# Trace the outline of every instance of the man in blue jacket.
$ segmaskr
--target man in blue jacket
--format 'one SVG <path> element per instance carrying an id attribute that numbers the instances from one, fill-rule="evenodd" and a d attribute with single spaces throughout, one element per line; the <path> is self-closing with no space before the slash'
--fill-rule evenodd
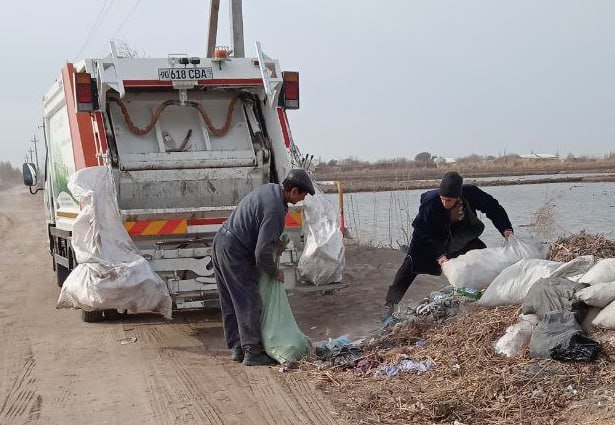
<path id="1" fill-rule="evenodd" d="M 213 246 L 213 265 L 220 297 L 225 338 L 228 348 L 232 349 L 231 359 L 247 366 L 268 365 L 277 363 L 264 352 L 261 339 L 260 319 L 262 303 L 258 287 L 258 274 L 260 270 L 283 282 L 283 277 L 274 260 L 274 253 L 284 228 L 288 203 L 295 204 L 304 199 L 307 193 L 314 195 L 315 191 L 310 176 L 303 169 L 293 169 L 288 174 L 282 184 L 266 184 L 257 188 L 243 198 L 215 236 Z"/>
<path id="2" fill-rule="evenodd" d="M 442 263 L 474 249 L 481 249 L 487 247 L 479 238 L 484 229 L 484 224 L 476 217 L 476 210 L 483 211 L 502 235 L 506 238 L 513 234 L 513 229 L 506 212 L 496 199 L 474 185 L 464 184 L 461 176 L 456 172 L 447 172 L 442 180 L 439 189 L 426 192 L 421 195 L 420 205 L 418 214 L 412 223 L 414 229 L 409 250 L 391 285 L 388 289 L 383 314 L 384 321 L 391 316 L 396 306 L 400 302 L 410 285 L 418 274 L 440 275 Z"/>

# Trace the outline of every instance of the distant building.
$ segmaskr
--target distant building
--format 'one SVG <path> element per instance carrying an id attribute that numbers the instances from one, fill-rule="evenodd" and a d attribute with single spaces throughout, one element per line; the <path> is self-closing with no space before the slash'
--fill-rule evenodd
<path id="1" fill-rule="evenodd" d="M 446 157 L 437 157 L 433 158 L 433 160 L 436 165 L 437 166 L 455 164 L 456 162 L 456 160 L 454 158 Z"/>
<path id="2" fill-rule="evenodd" d="M 522 159 L 533 160 L 558 160 L 559 156 L 558 155 L 550 154 L 538 154 L 532 153 L 530 154 L 522 154 L 518 156 Z"/>

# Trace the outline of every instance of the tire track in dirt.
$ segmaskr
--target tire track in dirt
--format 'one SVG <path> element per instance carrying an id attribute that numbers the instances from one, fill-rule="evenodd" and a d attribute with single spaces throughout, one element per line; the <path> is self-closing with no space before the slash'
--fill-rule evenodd
<path id="1" fill-rule="evenodd" d="M 199 423 L 215 425 L 236 424 L 264 425 L 269 424 L 335 424 L 339 423 L 331 416 L 326 404 L 309 385 L 300 385 L 292 380 L 282 379 L 275 368 L 248 368 L 221 358 L 209 355 L 199 341 L 197 329 L 192 328 L 196 323 L 186 324 L 170 323 L 137 327 L 138 339 L 153 345 L 143 350 L 146 367 L 145 379 L 151 399 L 151 405 L 158 423 L 166 425 L 181 423 Z"/>
<path id="2" fill-rule="evenodd" d="M 290 376 L 279 376 L 275 369 L 263 368 L 247 368 L 246 372 L 252 392 L 259 401 L 259 405 L 263 406 L 267 414 L 267 423 L 304 424 L 337 424 L 336 419 L 331 416 L 327 405 L 309 385 L 297 385 L 297 379 Z"/>
<path id="3" fill-rule="evenodd" d="M 36 362 L 30 348 L 29 347 L 22 361 L 21 369 L 13 380 L 3 401 L 0 407 L 0 423 L 5 424 L 22 423 L 26 423 L 39 418 L 42 405 L 42 397 L 36 391 L 36 386 L 37 380 L 33 372 L 36 366 Z"/>
<path id="4" fill-rule="evenodd" d="M 0 211 L 0 236 L 4 236 L 13 225 L 14 224 L 14 220 L 8 215 L 7 214 Z"/>
<path id="5" fill-rule="evenodd" d="M 208 380 L 201 376 L 192 374 L 189 368 L 174 349 L 168 347 L 170 343 L 182 336 L 170 323 L 151 326 L 143 326 L 138 328 L 139 339 L 152 343 L 156 347 L 151 350 L 153 356 L 146 361 L 148 373 L 146 378 L 152 397 L 152 407 L 161 424 L 192 423 L 219 425 L 224 424 L 214 404 L 209 400 L 207 394 L 210 390 L 205 384 Z"/>

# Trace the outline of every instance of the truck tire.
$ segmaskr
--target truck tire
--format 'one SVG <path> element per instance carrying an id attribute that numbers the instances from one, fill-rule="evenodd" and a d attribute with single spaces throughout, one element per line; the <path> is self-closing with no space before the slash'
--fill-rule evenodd
<path id="1" fill-rule="evenodd" d="M 115 309 L 106 309 L 108 310 L 104 310 L 104 317 L 105 319 L 115 321 L 123 319 L 125 315 L 125 313 L 120 313 Z"/>
<path id="2" fill-rule="evenodd" d="M 57 284 L 60 287 L 62 287 L 64 282 L 70 273 L 69 269 L 59 264 L 55 263 L 55 269 Z"/>
<path id="3" fill-rule="evenodd" d="M 103 319 L 103 311 L 98 310 L 96 311 L 86 311 L 82 310 L 81 313 L 81 317 L 83 322 L 87 322 L 89 323 L 102 321 Z"/>

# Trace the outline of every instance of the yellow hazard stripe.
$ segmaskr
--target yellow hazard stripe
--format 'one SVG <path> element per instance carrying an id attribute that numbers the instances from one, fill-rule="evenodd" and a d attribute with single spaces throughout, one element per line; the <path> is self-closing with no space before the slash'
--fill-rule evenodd
<path id="1" fill-rule="evenodd" d="M 56 211 L 57 216 L 69 218 L 76 218 L 78 215 L 78 213 L 68 212 Z"/>
<path id="2" fill-rule="evenodd" d="M 300 212 L 290 212 L 286 214 L 285 227 L 300 227 L 302 224 L 302 213 Z"/>
<path id="3" fill-rule="evenodd" d="M 182 234 L 187 233 L 187 220 L 155 220 L 152 221 L 124 222 L 124 226 L 131 236 L 148 236 L 159 235 Z"/>

